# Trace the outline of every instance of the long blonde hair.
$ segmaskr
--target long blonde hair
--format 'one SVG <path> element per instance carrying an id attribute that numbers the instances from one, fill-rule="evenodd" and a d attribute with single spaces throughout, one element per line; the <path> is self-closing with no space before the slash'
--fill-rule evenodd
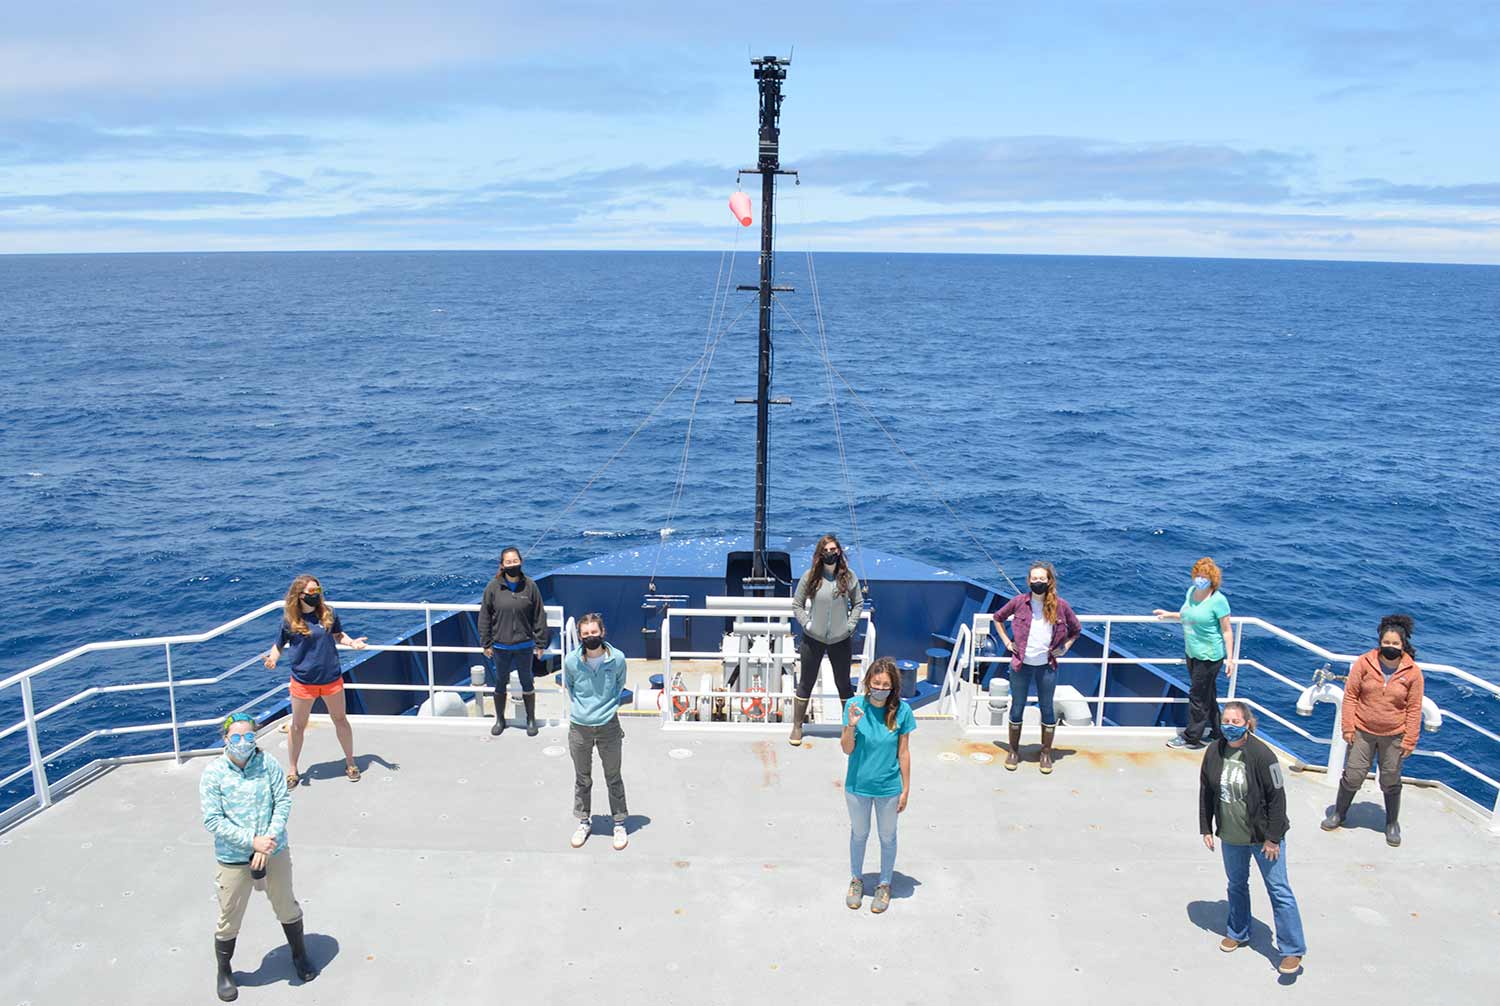
<path id="1" fill-rule="evenodd" d="M 1041 568 L 1047 572 L 1048 578 L 1048 588 L 1043 599 L 1044 618 L 1048 623 L 1056 624 L 1057 620 L 1058 604 L 1057 575 L 1053 566 L 1047 562 L 1033 562 L 1028 568 L 1028 589 L 1029 587 L 1030 569 Z"/>
<path id="2" fill-rule="evenodd" d="M 308 582 L 317 582 L 321 586 L 321 582 L 317 577 L 310 574 L 300 574 L 292 582 L 287 592 L 284 603 L 284 619 L 293 633 L 303 635 L 311 635 L 300 608 L 301 597 Z M 332 631 L 334 620 L 334 611 L 327 603 L 320 588 L 315 613 L 319 623 L 326 631 Z"/>

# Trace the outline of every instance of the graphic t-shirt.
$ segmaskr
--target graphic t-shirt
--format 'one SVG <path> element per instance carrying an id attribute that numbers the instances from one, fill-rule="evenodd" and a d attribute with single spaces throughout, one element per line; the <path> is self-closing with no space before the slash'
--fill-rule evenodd
<path id="1" fill-rule="evenodd" d="M 1248 812 L 1248 782 L 1244 751 L 1227 747 L 1223 760 L 1220 779 L 1219 800 L 1220 840 L 1227 844 L 1236 845 L 1250 845 L 1254 843 Z"/>

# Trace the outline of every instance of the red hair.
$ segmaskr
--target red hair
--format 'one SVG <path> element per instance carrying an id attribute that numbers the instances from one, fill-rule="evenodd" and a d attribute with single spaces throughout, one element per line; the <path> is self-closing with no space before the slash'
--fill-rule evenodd
<path id="1" fill-rule="evenodd" d="M 1222 580 L 1221 570 L 1211 557 L 1202 557 L 1192 567 L 1191 574 L 1194 578 L 1205 575 L 1209 580 L 1210 586 L 1210 592 L 1218 591 Z"/>

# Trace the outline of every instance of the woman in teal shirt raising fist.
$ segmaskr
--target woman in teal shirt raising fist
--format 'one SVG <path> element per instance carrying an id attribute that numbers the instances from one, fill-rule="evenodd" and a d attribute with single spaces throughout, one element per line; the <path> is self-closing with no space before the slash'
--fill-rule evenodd
<path id="1" fill-rule="evenodd" d="M 1230 676 L 1234 676 L 1233 640 L 1229 601 L 1219 590 L 1222 578 L 1221 570 L 1211 558 L 1205 557 L 1195 562 L 1191 572 L 1193 579 L 1178 613 L 1157 609 L 1153 612 L 1158 619 L 1181 621 L 1183 625 L 1187 667 L 1190 681 L 1188 720 L 1184 732 L 1167 743 L 1169 747 L 1196 749 L 1203 747 L 1206 733 L 1219 737 L 1220 712 L 1217 700 L 1217 678 L 1227 662 Z"/>
<path id="2" fill-rule="evenodd" d="M 889 906 L 897 843 L 897 815 L 907 807 L 911 773 L 908 734 L 917 727 L 910 706 L 901 699 L 901 675 L 894 661 L 887 656 L 875 660 L 863 678 L 864 693 L 849 700 L 845 708 L 841 747 L 849 759 L 844 788 L 851 821 L 851 878 L 845 904 L 857 911 L 864 901 L 863 866 L 873 810 L 879 837 L 881 852 L 879 881 L 870 910 L 882 914 Z"/>

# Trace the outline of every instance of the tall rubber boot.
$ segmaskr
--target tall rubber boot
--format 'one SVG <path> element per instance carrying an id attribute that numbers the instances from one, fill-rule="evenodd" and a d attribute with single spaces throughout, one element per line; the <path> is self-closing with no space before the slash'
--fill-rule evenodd
<path id="1" fill-rule="evenodd" d="M 522 695 L 526 721 L 526 731 L 528 736 L 535 737 L 539 731 L 535 716 L 535 693 L 530 693 Z"/>
<path id="2" fill-rule="evenodd" d="M 793 746 L 801 746 L 803 736 L 802 729 L 810 699 L 794 698 L 791 732 L 787 742 Z"/>
<path id="3" fill-rule="evenodd" d="M 1332 831 L 1341 827 L 1351 805 L 1356 791 L 1349 789 L 1340 781 L 1334 809 L 1330 811 L 1327 817 L 1319 824 L 1324 831 Z"/>
<path id="4" fill-rule="evenodd" d="M 1399 786 L 1384 793 L 1386 812 L 1386 820 L 1385 833 L 1387 844 L 1392 847 L 1399 847 L 1401 843 L 1401 833 L 1398 821 L 1399 816 L 1402 788 Z"/>
<path id="5" fill-rule="evenodd" d="M 310 982 L 319 975 L 318 969 L 314 967 L 307 953 L 304 938 L 304 924 L 302 918 L 296 921 L 282 926 L 291 952 L 295 972 L 301 981 Z"/>
<path id="6" fill-rule="evenodd" d="M 1008 753 L 1003 766 L 1008 770 L 1014 771 L 1018 768 L 1020 760 L 1019 754 L 1022 724 L 1011 722 L 1009 724 Z"/>
<path id="7" fill-rule="evenodd" d="M 498 736 L 506 729 L 505 712 L 508 695 L 505 691 L 497 689 L 494 698 L 496 719 L 490 731 L 492 735 Z"/>
<path id="8" fill-rule="evenodd" d="M 216 990 L 219 1000 L 227 1002 L 236 1001 L 238 994 L 237 986 L 233 977 L 231 962 L 237 939 L 222 940 L 215 937 L 215 953 L 217 964 Z"/>
<path id="9" fill-rule="evenodd" d="M 1053 757 L 1052 746 L 1056 728 L 1044 726 L 1041 729 L 1041 749 L 1039 757 L 1039 769 L 1042 774 L 1050 774 L 1053 769 Z"/>

